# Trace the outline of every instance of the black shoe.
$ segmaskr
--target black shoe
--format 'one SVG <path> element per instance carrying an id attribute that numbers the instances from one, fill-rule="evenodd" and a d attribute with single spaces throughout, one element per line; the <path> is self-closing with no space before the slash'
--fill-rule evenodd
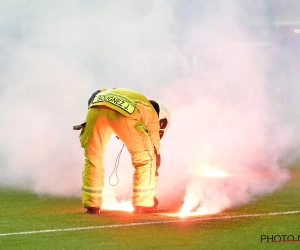
<path id="1" fill-rule="evenodd" d="M 158 211 L 156 206 L 151 207 L 135 206 L 134 209 L 134 213 L 140 213 L 138 214 L 147 213 L 157 213 Z"/>
<path id="2" fill-rule="evenodd" d="M 92 214 L 99 214 L 100 212 L 100 208 L 91 207 L 87 207 L 87 213 Z"/>

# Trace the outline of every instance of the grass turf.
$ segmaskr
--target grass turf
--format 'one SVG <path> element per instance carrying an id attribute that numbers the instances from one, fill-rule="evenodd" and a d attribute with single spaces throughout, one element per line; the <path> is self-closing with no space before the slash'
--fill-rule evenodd
<path id="1" fill-rule="evenodd" d="M 236 216 L 254 214 L 262 214 L 276 212 L 296 211 L 300 210 L 300 164 L 290 169 L 292 178 L 284 187 L 271 194 L 261 197 L 250 203 L 235 209 L 228 210 L 214 216 L 202 216 L 183 219 L 161 215 L 135 215 L 130 213 L 117 211 L 102 211 L 100 215 L 88 215 L 82 207 L 80 199 L 37 195 L 26 191 L 4 188 L 0 189 L 1 210 L 0 219 L 0 249 L 233 249 L 300 249 L 300 242 L 281 242 L 271 243 L 261 242 L 261 235 L 293 235 L 297 240 L 300 233 L 300 213 L 290 214 L 281 214 L 269 216 L 264 215 L 252 217 L 233 217 Z M 18 232 L 34 232 L 30 234 L 10 234 Z M 66 231 L 56 231 L 62 228 Z M 232 216 L 227 219 L 223 216 Z M 41 230 L 55 230 L 53 231 L 40 231 Z M 67 230 L 76 228 L 80 230 Z"/>

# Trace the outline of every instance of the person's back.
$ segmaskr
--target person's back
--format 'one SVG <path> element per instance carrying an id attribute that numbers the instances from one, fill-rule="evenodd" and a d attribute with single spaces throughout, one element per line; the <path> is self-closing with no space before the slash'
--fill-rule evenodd
<path id="1" fill-rule="evenodd" d="M 132 203 L 136 212 L 140 213 L 155 212 L 157 203 L 155 197 L 157 177 L 157 169 L 160 163 L 160 137 L 159 108 L 157 102 L 148 100 L 144 95 L 135 91 L 123 88 L 114 88 L 108 90 L 104 89 L 100 91 L 95 91 L 89 101 L 89 107 L 86 119 L 86 123 L 83 123 L 83 129 L 80 136 L 81 145 L 85 151 L 85 162 L 83 175 L 82 194 L 82 200 L 84 205 L 89 213 L 99 213 L 102 202 L 102 191 L 104 184 L 104 170 L 103 161 L 105 148 L 110 136 L 114 133 L 124 143 L 131 155 L 133 165 L 135 169 L 133 180 L 133 198 Z"/>

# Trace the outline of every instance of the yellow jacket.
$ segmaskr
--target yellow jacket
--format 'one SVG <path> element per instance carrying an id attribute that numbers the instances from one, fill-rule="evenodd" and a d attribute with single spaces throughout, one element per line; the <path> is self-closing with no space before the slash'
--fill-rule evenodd
<path id="1" fill-rule="evenodd" d="M 156 149 L 158 154 L 160 154 L 159 150 L 160 148 L 159 126 L 159 122 L 158 115 L 152 105 L 147 98 L 143 95 L 135 91 L 123 88 L 114 88 L 109 90 L 103 89 L 96 95 L 89 106 L 89 107 L 100 106 L 106 106 L 111 108 L 117 111 L 126 116 L 139 121 L 145 126 L 148 132 L 152 142 Z"/>

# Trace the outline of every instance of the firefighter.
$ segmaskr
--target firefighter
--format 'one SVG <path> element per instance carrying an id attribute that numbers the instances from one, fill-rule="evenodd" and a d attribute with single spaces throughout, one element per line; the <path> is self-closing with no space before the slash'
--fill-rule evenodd
<path id="1" fill-rule="evenodd" d="M 109 90 L 104 89 L 94 92 L 88 102 L 88 110 L 85 122 L 80 125 L 72 127 L 77 130 L 82 129 L 80 135 L 80 140 L 81 146 L 84 150 L 85 159 L 82 180 L 82 202 L 88 213 L 93 214 L 99 214 L 102 202 L 102 191 L 104 184 L 104 169 L 103 162 L 106 145 L 109 140 L 111 135 L 114 134 L 123 142 L 131 155 L 132 164 L 135 169 L 133 177 L 133 193 L 132 202 L 135 213 L 150 213 L 157 212 L 158 201 L 155 197 L 157 177 L 158 175 L 157 170 L 160 165 L 160 141 L 168 127 L 170 122 L 170 114 L 166 107 L 162 104 L 153 100 L 149 100 L 143 95 L 135 91 L 123 88 L 114 88 Z"/>

